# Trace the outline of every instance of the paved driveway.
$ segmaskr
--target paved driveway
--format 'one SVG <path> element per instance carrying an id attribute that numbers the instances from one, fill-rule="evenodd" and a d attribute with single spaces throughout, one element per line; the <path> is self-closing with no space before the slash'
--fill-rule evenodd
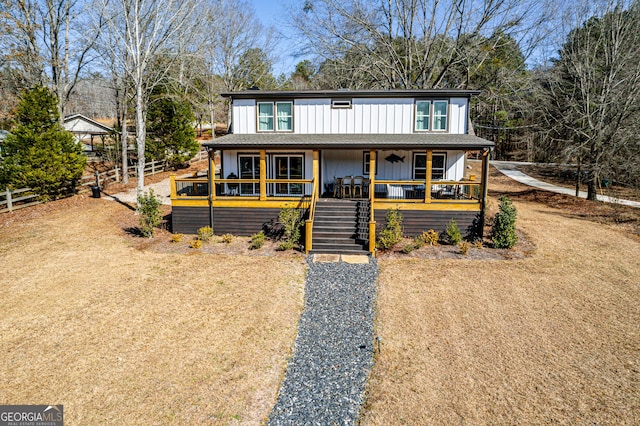
<path id="1" fill-rule="evenodd" d="M 533 163 L 497 161 L 491 161 L 491 164 L 502 173 L 515 180 L 526 185 L 553 192 L 575 196 L 575 190 L 558 186 L 538 180 L 532 177 L 527 175 L 519 170 L 519 166 L 524 165 L 535 164 Z M 615 203 L 640 208 L 640 202 L 622 199 L 598 194 L 596 198 L 600 201 L 611 203 Z M 579 191 L 579 197 L 587 199 L 587 191 Z"/>

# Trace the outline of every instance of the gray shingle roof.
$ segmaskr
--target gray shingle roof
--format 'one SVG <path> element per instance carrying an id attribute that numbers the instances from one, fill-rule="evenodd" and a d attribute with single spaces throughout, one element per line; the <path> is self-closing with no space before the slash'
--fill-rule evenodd
<path id="1" fill-rule="evenodd" d="M 430 148 L 471 150 L 494 147 L 495 143 L 473 135 L 465 134 L 430 133 L 400 134 L 305 134 L 283 133 L 260 133 L 258 134 L 229 134 L 206 143 L 203 145 L 212 149 L 255 148 L 284 148 L 307 149 L 424 149 Z"/>
<path id="2" fill-rule="evenodd" d="M 315 98 L 396 98 L 431 97 L 435 96 L 442 97 L 465 97 L 476 96 L 482 92 L 475 90 L 450 89 L 393 89 L 389 90 L 331 90 L 285 91 L 248 90 L 235 92 L 225 92 L 220 95 L 224 97 L 243 99 L 292 99 Z"/>

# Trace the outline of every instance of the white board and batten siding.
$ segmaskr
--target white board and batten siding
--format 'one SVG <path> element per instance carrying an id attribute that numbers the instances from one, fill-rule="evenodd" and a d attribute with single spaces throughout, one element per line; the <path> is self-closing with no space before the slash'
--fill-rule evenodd
<path id="1" fill-rule="evenodd" d="M 322 154 L 321 164 L 324 184 L 332 182 L 334 177 L 351 176 L 363 176 L 368 177 L 364 172 L 364 162 L 365 150 L 324 150 Z M 378 150 L 376 179 L 385 180 L 399 180 L 410 179 L 413 175 L 413 161 L 415 151 L 395 150 Z M 446 151 L 446 157 L 445 180 L 460 180 L 465 176 L 465 151 Z M 385 160 L 392 155 L 402 159 L 394 162 Z"/>
<path id="2" fill-rule="evenodd" d="M 351 108 L 332 108 L 331 99 L 300 99 L 294 100 L 294 111 L 293 118 L 294 128 L 293 133 L 298 134 L 409 134 L 414 133 L 415 121 L 415 99 L 411 98 L 353 98 Z M 256 101 L 251 99 L 235 99 L 233 103 L 233 132 L 239 134 L 256 134 L 257 115 L 256 110 Z M 467 132 L 468 99 L 464 98 L 449 98 L 448 133 L 457 134 L 463 134 Z"/>
<path id="3" fill-rule="evenodd" d="M 364 150 L 323 150 L 321 160 L 323 184 L 332 183 L 334 177 L 351 176 L 367 176 L 364 172 Z M 378 164 L 376 178 L 384 180 L 397 180 L 406 179 L 413 175 L 413 165 L 414 151 L 396 150 L 379 150 L 378 155 Z M 461 180 L 465 172 L 465 151 L 446 151 L 446 160 L 445 180 Z M 256 151 L 226 150 L 223 153 L 224 175 L 225 177 L 232 173 L 239 177 L 238 160 L 238 155 L 260 155 Z M 313 155 L 312 150 L 279 150 L 276 155 L 285 155 L 289 154 L 304 155 L 304 179 L 312 179 Z M 268 154 L 267 159 L 268 176 L 272 176 L 276 173 L 273 169 L 273 154 Z M 385 159 L 393 154 L 403 159 L 401 161 L 391 162 Z"/>

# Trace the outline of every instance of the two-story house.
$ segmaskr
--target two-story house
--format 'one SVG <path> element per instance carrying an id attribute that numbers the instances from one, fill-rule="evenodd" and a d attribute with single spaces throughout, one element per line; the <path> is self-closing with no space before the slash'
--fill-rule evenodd
<path id="1" fill-rule="evenodd" d="M 305 91 L 300 92 L 248 90 L 221 94 L 231 100 L 231 133 L 206 144 L 210 157 L 208 179 L 172 179 L 172 223 L 174 232 L 195 233 L 198 228 L 209 225 L 218 234 L 252 235 L 277 220 L 280 209 L 301 208 L 305 216 L 305 250 L 317 252 L 375 252 L 375 235 L 384 227 L 387 210 L 398 209 L 402 212 L 405 235 L 412 236 L 432 228 L 442 233 L 448 221 L 455 219 L 463 232 L 470 230 L 480 231 L 484 217 L 489 152 L 495 144 L 471 134 L 469 116 L 470 98 L 480 92 L 467 90 Z M 481 176 L 471 174 L 466 166 L 468 152 L 479 153 L 483 159 Z M 214 173 L 214 153 L 220 156 L 220 174 Z"/>

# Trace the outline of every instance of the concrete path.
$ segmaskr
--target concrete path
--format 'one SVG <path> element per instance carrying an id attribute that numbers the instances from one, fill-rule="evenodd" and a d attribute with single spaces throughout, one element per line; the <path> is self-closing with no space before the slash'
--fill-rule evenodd
<path id="1" fill-rule="evenodd" d="M 150 189 L 153 189 L 154 193 L 161 198 L 163 205 L 171 205 L 170 192 L 170 180 L 168 178 L 156 183 L 144 186 L 144 192 L 149 192 Z M 108 194 L 103 193 L 103 199 L 135 204 L 137 203 L 137 188 L 133 188 L 127 191 L 114 194 Z M 189 174 L 184 176 L 190 176 Z"/>
<path id="2" fill-rule="evenodd" d="M 496 161 L 491 161 L 491 164 L 502 173 L 515 180 L 526 185 L 553 192 L 575 196 L 575 189 L 571 189 L 558 186 L 538 180 L 520 171 L 519 168 L 522 165 L 529 165 L 535 163 Z M 640 208 L 640 202 L 621 199 L 613 197 L 601 195 L 597 195 L 597 200 L 609 203 L 613 203 Z M 587 191 L 579 191 L 579 198 L 587 198 Z"/>

